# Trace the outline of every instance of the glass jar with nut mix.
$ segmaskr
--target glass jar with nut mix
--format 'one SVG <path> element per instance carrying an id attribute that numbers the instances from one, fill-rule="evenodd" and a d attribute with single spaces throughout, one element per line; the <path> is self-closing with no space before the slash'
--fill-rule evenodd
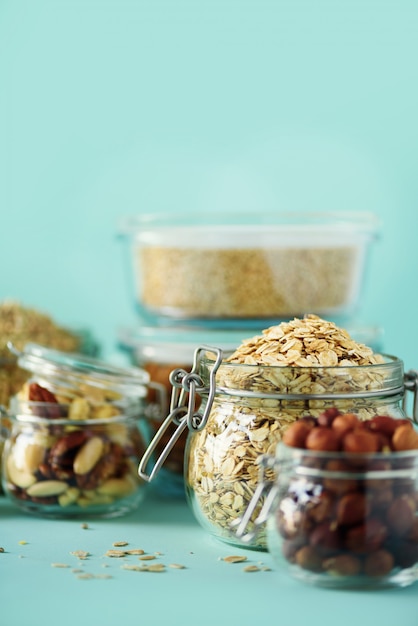
<path id="1" fill-rule="evenodd" d="M 26 512 L 52 517 L 87 515 L 116 516 L 135 509 L 142 499 L 146 485 L 137 475 L 137 464 L 147 444 L 147 431 L 143 428 L 146 396 L 149 383 L 149 376 L 139 368 L 120 368 L 80 355 L 66 354 L 29 343 L 18 356 L 19 366 L 32 374 L 20 391 L 11 399 L 8 417 L 11 424 L 5 443 L 2 476 L 4 493 Z"/>
<path id="2" fill-rule="evenodd" d="M 172 446 L 184 428 L 189 428 L 185 457 L 185 477 L 187 496 L 199 523 L 216 537 L 232 544 L 242 543 L 231 527 L 243 514 L 255 491 L 258 480 L 258 464 L 263 454 L 273 454 L 288 426 L 302 417 L 316 417 L 333 406 L 343 413 L 356 413 L 363 422 L 379 414 L 401 419 L 405 418 L 404 404 L 406 388 L 416 389 L 415 374 L 405 375 L 402 361 L 395 357 L 376 354 L 368 347 L 353 340 L 346 331 L 312 314 L 268 328 L 260 335 L 244 341 L 232 355 L 223 360 L 222 350 L 203 346 L 196 350 L 194 368 L 191 374 L 178 370 L 171 374 L 174 391 L 171 412 L 141 460 L 139 471 L 144 478 L 152 480 L 169 452 L 167 448 L 149 473 L 146 468 L 159 438 L 172 423 L 179 424 L 172 438 Z M 245 546 L 266 550 L 265 529 L 259 529 L 259 534 Z M 193 402 L 195 392 L 203 398 L 196 412 Z"/>

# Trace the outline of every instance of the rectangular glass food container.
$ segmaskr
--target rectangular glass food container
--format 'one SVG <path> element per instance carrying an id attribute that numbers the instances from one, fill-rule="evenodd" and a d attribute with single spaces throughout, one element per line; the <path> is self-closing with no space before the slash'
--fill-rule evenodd
<path id="1" fill-rule="evenodd" d="M 158 319 L 221 320 L 282 319 L 312 311 L 319 315 L 346 316 L 355 313 L 361 299 L 370 245 L 379 230 L 376 215 L 363 212 L 344 213 L 284 212 L 255 212 L 249 213 L 224 213 L 145 214 L 123 219 L 119 231 L 127 243 L 130 256 L 132 290 L 139 313 Z"/>

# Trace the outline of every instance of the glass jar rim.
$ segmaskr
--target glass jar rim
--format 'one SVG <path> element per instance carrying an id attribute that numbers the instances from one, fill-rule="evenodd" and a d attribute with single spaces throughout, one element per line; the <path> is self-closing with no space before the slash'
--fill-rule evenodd
<path id="1" fill-rule="evenodd" d="M 15 396 L 11 402 L 10 408 L 6 413 L 7 418 L 12 422 L 25 423 L 53 426 L 89 426 L 108 425 L 120 423 L 124 423 L 128 421 L 136 421 L 138 418 L 138 405 L 129 404 L 126 406 L 119 406 L 121 412 L 115 415 L 100 418 L 96 417 L 92 418 L 76 419 L 63 416 L 62 417 L 48 416 L 48 411 L 70 405 L 44 402 L 25 401 L 17 400 Z"/>
<path id="2" fill-rule="evenodd" d="M 384 452 L 362 453 L 356 453 L 341 451 L 313 451 L 308 449 L 292 447 L 280 441 L 276 447 L 276 455 L 272 457 L 274 466 L 279 472 L 292 468 L 296 475 L 311 478 L 330 478 L 337 479 L 358 478 L 379 479 L 404 476 L 410 476 L 411 471 L 418 472 L 418 449 Z M 332 461 L 330 460 L 346 461 L 354 470 L 338 470 L 319 468 L 312 466 L 312 462 L 317 461 Z M 373 464 L 381 462 L 400 463 L 400 467 L 385 468 L 373 467 Z M 401 466 L 403 461 L 413 461 L 412 467 Z M 362 464 L 372 468 L 360 470 Z"/>
<path id="3" fill-rule="evenodd" d="M 386 362 L 366 365 L 348 365 L 326 366 L 317 365 L 303 366 L 246 364 L 222 361 L 216 373 L 217 384 L 216 388 L 218 393 L 224 393 L 228 395 L 249 395 L 257 397 L 288 399 L 298 399 L 361 397 L 404 394 L 404 370 L 403 361 L 394 355 L 380 354 Z M 280 392 L 280 386 L 276 380 L 272 382 L 268 375 L 273 374 L 288 373 L 299 376 L 314 375 L 317 381 L 326 376 L 333 381 L 349 379 L 353 373 L 361 375 L 373 374 L 381 377 L 381 384 L 369 389 L 335 390 L 302 393 L 285 389 Z M 251 384 L 246 386 L 223 386 L 218 384 L 220 374 L 227 372 L 226 375 L 238 372 L 237 381 L 253 381 L 254 373 L 258 372 L 263 378 L 263 385 L 265 382 L 265 393 L 257 390 L 251 391 Z M 205 372 L 210 372 L 215 363 L 215 358 L 210 356 L 210 347 L 209 346 L 201 359 L 200 368 L 202 376 L 206 379 Z M 264 378 L 263 374 L 268 374 Z"/>
<path id="4" fill-rule="evenodd" d="M 353 229 L 371 235 L 376 234 L 379 224 L 378 216 L 374 213 L 369 211 L 315 211 L 303 210 L 297 211 L 271 210 L 220 211 L 213 211 L 202 214 L 195 211 L 188 211 L 171 213 L 163 212 L 126 216 L 121 219 L 119 225 L 119 232 L 126 235 L 143 232 L 147 229 L 164 228 L 168 227 L 177 228 L 183 228 L 189 226 L 198 226 L 202 227 L 215 226 L 224 229 L 230 226 L 247 226 L 251 227 L 260 226 L 300 227 L 305 226 L 321 228 L 325 226 L 337 230 Z"/>
<path id="5" fill-rule="evenodd" d="M 87 382 L 85 377 L 90 377 L 96 386 L 109 386 L 113 389 L 124 389 L 128 395 L 135 395 L 134 390 L 139 385 L 147 385 L 150 380 L 149 374 L 143 369 L 135 367 L 120 367 L 95 358 L 76 353 L 66 353 L 33 343 L 28 343 L 21 352 L 16 350 L 11 344 L 9 348 L 18 358 L 18 365 L 23 369 L 46 376 L 56 376 L 63 373 L 71 376 L 75 379 L 83 377 L 83 382 Z"/>

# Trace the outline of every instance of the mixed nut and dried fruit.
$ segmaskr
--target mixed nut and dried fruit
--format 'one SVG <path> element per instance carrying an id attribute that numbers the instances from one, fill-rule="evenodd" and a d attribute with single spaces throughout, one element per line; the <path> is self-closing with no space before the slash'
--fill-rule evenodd
<path id="1" fill-rule="evenodd" d="M 56 514 L 69 514 L 88 511 L 102 510 L 117 514 L 119 505 L 122 511 L 125 502 L 137 497 L 143 485 L 137 474 L 137 465 L 145 447 L 143 439 L 137 426 L 137 417 L 131 419 L 121 413 L 118 395 L 112 390 L 86 384 L 78 386 L 78 391 L 65 389 L 53 391 L 35 382 L 27 382 L 18 396 L 19 415 L 14 421 L 11 433 L 7 440 L 3 457 L 3 483 L 5 492 L 28 510 Z"/>
<path id="2" fill-rule="evenodd" d="M 389 576 L 393 572 L 413 567 L 418 563 L 418 434 L 408 419 L 395 419 L 385 415 L 378 415 L 367 421 L 359 420 L 357 414 L 344 414 L 334 407 L 316 417 L 305 417 L 292 424 L 284 434 L 283 443 L 302 452 L 299 459 L 293 465 L 289 454 L 289 468 L 284 467 L 287 483 L 274 514 L 275 521 L 273 533 L 280 537 L 281 553 L 294 569 L 346 579 L 359 576 L 367 580 Z"/>
<path id="3" fill-rule="evenodd" d="M 306 414 L 317 416 L 336 401 L 332 394 L 344 395 L 347 399 L 338 400 L 339 409 L 346 412 L 355 410 L 361 420 L 369 419 L 379 413 L 401 416 L 399 407 L 391 400 L 363 398 L 362 394 L 385 389 L 385 374 L 380 366 L 385 364 L 385 359 L 368 347 L 353 340 L 347 332 L 336 325 L 315 315 L 308 315 L 301 319 L 297 318 L 266 329 L 262 334 L 244 341 L 220 366 L 216 375 L 217 390 L 208 421 L 203 429 L 190 437 L 186 454 L 186 486 L 196 515 L 203 525 L 222 539 L 237 541 L 231 532 L 231 522 L 242 516 L 257 487 L 260 456 L 264 454 L 274 455 L 278 443 L 291 423 Z M 256 538 L 254 547 L 266 548 L 265 532 L 260 532 Z M 326 393 L 331 399 L 321 399 L 320 395 Z M 207 365 L 209 369 L 213 364 L 209 360 Z"/>

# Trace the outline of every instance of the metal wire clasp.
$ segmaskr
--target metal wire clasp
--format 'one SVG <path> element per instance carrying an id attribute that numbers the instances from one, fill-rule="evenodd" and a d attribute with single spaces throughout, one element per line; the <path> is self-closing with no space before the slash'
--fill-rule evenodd
<path id="1" fill-rule="evenodd" d="M 172 389 L 169 414 L 165 419 L 151 441 L 140 462 L 138 468 L 139 476 L 150 483 L 158 472 L 186 427 L 192 432 L 198 432 L 205 427 L 211 410 L 216 390 L 216 373 L 222 361 L 223 353 L 221 349 L 208 346 L 201 346 L 195 350 L 192 369 L 189 373 L 180 368 L 173 370 L 170 375 L 170 381 Z M 206 352 L 214 353 L 216 358 L 209 375 L 209 387 L 206 387 L 198 373 L 201 360 Z M 157 458 L 150 473 L 147 473 L 146 469 L 158 445 L 165 433 L 173 423 L 177 426 L 161 453 Z M 196 395 L 207 396 L 206 402 L 202 404 L 203 411 L 196 410 Z"/>
<path id="2" fill-rule="evenodd" d="M 278 491 L 278 487 L 274 481 L 266 479 L 266 470 L 274 468 L 276 461 L 274 456 L 265 454 L 260 457 L 259 462 L 259 473 L 257 486 L 249 503 L 243 515 L 233 520 L 230 526 L 235 533 L 236 537 L 246 543 L 251 542 L 257 535 L 260 529 L 266 522 L 270 512 Z M 260 501 L 263 496 L 265 496 L 265 500 L 259 513 L 253 523 L 253 530 L 247 531 L 249 524 Z"/>
<path id="3" fill-rule="evenodd" d="M 413 394 L 413 400 L 412 419 L 415 424 L 418 424 L 418 371 L 414 370 L 409 370 L 404 376 L 404 384 L 405 390 L 410 390 Z M 406 404 L 407 399 L 405 393 L 404 395 L 403 400 L 403 409 L 407 415 Z"/>

